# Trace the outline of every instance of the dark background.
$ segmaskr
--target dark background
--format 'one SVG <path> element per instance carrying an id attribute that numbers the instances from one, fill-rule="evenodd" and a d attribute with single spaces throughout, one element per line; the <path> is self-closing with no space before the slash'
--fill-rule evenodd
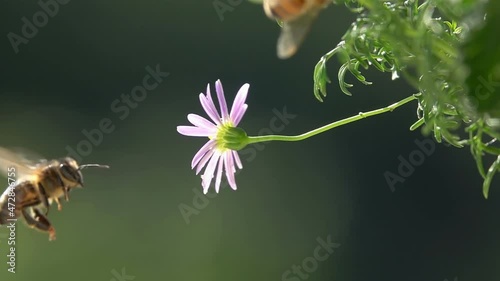
<path id="1" fill-rule="evenodd" d="M 286 107 L 288 112 L 297 115 L 280 134 L 298 134 L 336 120 L 393 103 L 415 92 L 402 81 L 390 81 L 390 75 L 369 71 L 366 77 L 375 84 L 368 87 L 354 82 L 353 97 L 340 93 L 336 77 L 339 64 L 333 59 L 329 65 L 330 78 L 329 95 L 323 104 L 316 101 L 312 92 L 312 69 L 321 56 L 336 45 L 354 18 L 344 6 L 332 6 L 320 15 L 300 52 L 290 60 L 282 61 L 276 58 L 274 47 L 280 28 L 265 16 L 261 6 L 244 2 L 219 18 L 210 1 L 72 1 L 59 7 L 59 12 L 15 53 L 6 35 L 11 31 L 21 36 L 22 16 L 32 20 L 33 14 L 41 9 L 37 2 L 2 0 L 0 5 L 1 33 L 0 124 L 1 146 L 24 148 L 52 159 L 67 155 L 66 146 L 74 148 L 85 138 L 81 131 L 96 129 L 103 118 L 110 118 L 115 126 L 82 162 L 110 164 L 111 170 L 85 170 L 86 188 L 74 191 L 60 213 L 54 205 L 49 217 L 57 229 L 58 239 L 50 243 L 46 235 L 27 228 L 19 221 L 16 231 L 17 274 L 7 272 L 6 228 L 0 230 L 0 280 L 117 280 L 112 273 L 122 271 L 138 280 L 281 280 L 284 272 L 313 254 L 318 236 L 342 244 L 306 280 L 379 280 L 387 281 L 498 280 L 500 188 L 500 179 L 494 179 L 488 201 L 482 197 L 481 180 L 469 150 L 437 145 L 434 153 L 392 192 L 384 177 L 386 171 L 397 172 L 399 154 L 405 159 L 418 148 L 413 141 L 426 139 L 419 131 L 410 132 L 408 128 L 416 119 L 416 103 L 409 104 L 391 113 L 366 119 L 298 143 L 270 143 L 251 161 L 243 160 L 244 169 L 237 177 L 238 191 L 226 187 L 186 223 L 179 209 L 180 203 L 193 207 L 194 190 L 201 190 L 200 179 L 190 168 L 191 158 L 206 140 L 181 136 L 176 131 L 176 125 L 187 125 L 187 113 L 204 114 L 197 95 L 217 79 L 222 79 L 228 101 L 232 100 L 242 83 L 250 82 L 249 109 L 241 125 L 251 136 L 268 127 L 274 110 Z M 121 121 L 110 107 L 111 103 L 141 83 L 147 67 L 157 65 L 170 75 Z"/>

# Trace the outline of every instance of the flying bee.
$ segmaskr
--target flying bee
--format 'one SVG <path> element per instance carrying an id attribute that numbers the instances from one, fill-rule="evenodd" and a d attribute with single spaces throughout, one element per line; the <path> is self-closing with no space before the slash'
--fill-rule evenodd
<path id="1" fill-rule="evenodd" d="M 29 227 L 45 232 L 49 233 L 49 240 L 55 240 L 56 236 L 56 232 L 47 217 L 50 205 L 56 201 L 59 211 L 63 209 L 59 198 L 64 197 L 65 201 L 69 201 L 69 192 L 74 188 L 83 187 L 83 178 L 81 170 L 89 167 L 110 168 L 106 165 L 92 164 L 80 165 L 73 159 L 69 157 L 49 161 L 45 160 L 40 160 L 37 162 L 31 162 L 25 159 L 20 155 L 9 150 L 0 147 L 0 172 L 7 176 L 10 184 L 0 198 L 0 225 L 4 225 L 9 223 L 22 216 Z"/>
<path id="2" fill-rule="evenodd" d="M 269 18 L 279 20 L 283 22 L 282 30 L 277 45 L 277 54 L 280 59 L 286 59 L 294 55 L 304 40 L 319 12 L 328 5 L 329 0 L 263 0 L 264 11 Z"/>

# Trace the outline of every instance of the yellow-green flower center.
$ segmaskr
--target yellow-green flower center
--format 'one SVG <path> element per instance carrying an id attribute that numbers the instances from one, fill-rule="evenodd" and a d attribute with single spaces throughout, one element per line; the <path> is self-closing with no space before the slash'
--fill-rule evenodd
<path id="1" fill-rule="evenodd" d="M 219 151 L 223 152 L 227 150 L 240 150 L 248 144 L 248 138 L 246 132 L 242 129 L 234 126 L 231 121 L 227 121 L 217 127 L 217 134 L 213 137 L 208 138 L 216 140 L 216 147 Z"/>

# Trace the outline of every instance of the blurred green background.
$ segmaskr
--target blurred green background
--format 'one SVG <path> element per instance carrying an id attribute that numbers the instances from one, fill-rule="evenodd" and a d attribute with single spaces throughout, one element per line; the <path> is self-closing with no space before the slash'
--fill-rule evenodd
<path id="1" fill-rule="evenodd" d="M 0 230 L 0 280 L 114 280 L 293 280 L 385 280 L 435 281 L 450 280 L 499 280 L 500 224 L 497 219 L 500 208 L 500 179 L 493 180 L 489 200 L 482 199 L 482 181 L 468 150 L 437 145 L 434 153 L 392 192 L 384 177 L 386 171 L 397 172 L 399 154 L 405 159 L 418 148 L 413 141 L 426 137 L 407 129 L 416 119 L 414 103 L 391 113 L 361 121 L 298 143 L 268 143 L 249 160 L 244 156 L 244 169 L 237 177 L 238 191 L 223 188 L 217 197 L 193 203 L 196 190 L 201 190 L 200 179 L 190 168 L 191 158 L 206 140 L 181 136 L 176 131 L 176 125 L 187 125 L 187 113 L 203 114 L 197 95 L 218 79 L 222 80 L 228 101 L 232 99 L 243 83 L 250 82 L 249 109 L 241 125 L 252 136 L 268 126 L 276 108 L 297 115 L 279 134 L 298 134 L 338 119 L 387 105 L 414 92 L 402 81 L 391 81 L 390 76 L 368 71 L 367 78 L 375 82 L 373 86 L 354 85 L 352 98 L 341 94 L 335 79 L 339 65 L 333 60 L 329 68 L 332 82 L 325 103 L 318 103 L 312 95 L 312 71 L 319 58 L 337 44 L 354 17 L 342 6 L 331 7 L 322 13 L 298 54 L 290 60 L 278 60 L 274 51 L 279 27 L 265 16 L 261 7 L 245 1 L 219 17 L 211 1 L 69 1 L 15 53 L 7 35 L 11 32 L 22 35 L 23 17 L 30 19 L 41 9 L 36 1 L 2 0 L 0 6 L 1 31 L 0 124 L 1 146 L 26 148 L 49 158 L 65 157 L 68 145 L 74 149 L 85 137 L 81 131 L 96 129 L 103 118 L 109 118 L 115 127 L 82 161 L 86 163 L 110 164 L 111 170 L 85 170 L 86 188 L 72 192 L 70 200 L 59 213 L 54 205 L 49 216 L 57 231 L 57 240 L 49 243 L 47 235 L 32 230 L 19 223 L 16 230 L 17 262 L 15 275 L 7 272 L 6 228 Z M 171 74 L 122 120 L 110 107 L 113 102 L 142 83 L 146 66 L 157 66 Z M 312 255 L 321 237 L 342 244 L 308 276 L 289 275 L 283 279 L 282 274 Z M 187 220 L 181 215 L 180 206 L 199 207 Z M 123 269 L 127 276 L 118 279 Z"/>

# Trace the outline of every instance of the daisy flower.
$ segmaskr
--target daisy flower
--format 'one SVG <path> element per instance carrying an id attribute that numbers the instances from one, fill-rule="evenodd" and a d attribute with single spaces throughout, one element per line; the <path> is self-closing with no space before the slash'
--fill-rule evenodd
<path id="1" fill-rule="evenodd" d="M 235 177 L 236 168 L 242 169 L 242 164 L 237 151 L 245 146 L 247 138 L 246 133 L 241 129 L 236 127 L 241 120 L 248 106 L 245 102 L 250 84 L 244 84 L 239 90 L 229 111 L 224 95 L 223 88 L 220 80 L 216 80 L 215 85 L 220 112 L 217 110 L 210 93 L 210 84 L 207 85 L 206 94 L 201 93 L 199 97 L 202 106 L 210 120 L 196 114 L 188 114 L 187 118 L 193 126 L 178 126 L 177 131 L 182 135 L 198 137 L 208 137 L 209 141 L 196 153 L 192 160 L 191 165 L 192 169 L 196 169 L 196 174 L 199 174 L 202 169 L 205 168 L 202 178 L 202 185 L 204 194 L 206 194 L 215 175 L 215 189 L 218 194 L 222 178 L 224 172 L 230 186 L 233 190 L 237 189 Z"/>

